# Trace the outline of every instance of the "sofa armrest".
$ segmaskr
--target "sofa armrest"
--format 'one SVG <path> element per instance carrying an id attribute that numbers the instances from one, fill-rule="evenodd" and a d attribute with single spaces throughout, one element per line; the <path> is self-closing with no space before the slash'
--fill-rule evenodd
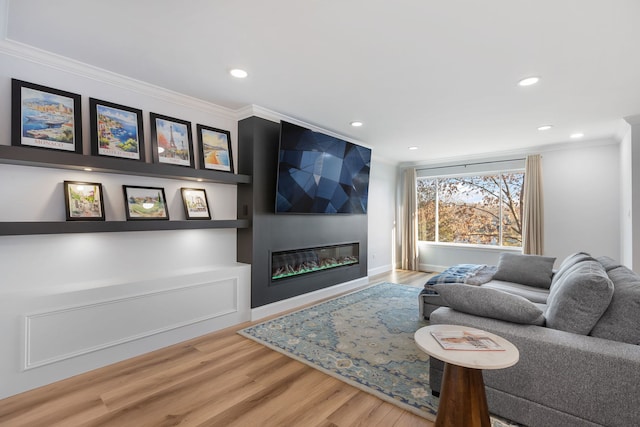
<path id="1" fill-rule="evenodd" d="M 454 324 L 470 326 L 494 333 L 510 341 L 520 350 L 520 361 L 510 368 L 484 372 L 485 384 L 489 387 L 541 405 L 604 425 L 634 425 L 640 418 L 640 395 L 637 391 L 640 371 L 640 346 L 580 335 L 533 325 L 523 325 L 461 313 L 449 308 L 441 308 L 431 313 L 430 324 Z"/>

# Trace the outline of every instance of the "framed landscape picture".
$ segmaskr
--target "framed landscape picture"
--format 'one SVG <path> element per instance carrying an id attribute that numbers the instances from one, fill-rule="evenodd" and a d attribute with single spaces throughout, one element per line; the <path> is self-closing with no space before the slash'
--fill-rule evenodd
<path id="1" fill-rule="evenodd" d="M 152 148 L 153 159 L 154 163 L 164 163 L 190 167 L 194 167 L 194 161 L 192 135 L 190 122 L 156 114 L 150 113 L 151 128 Z"/>
<path id="2" fill-rule="evenodd" d="M 208 203 L 205 189 L 181 188 L 181 192 L 184 206 L 186 219 L 197 219 L 210 220 L 211 216 Z"/>
<path id="3" fill-rule="evenodd" d="M 142 115 L 141 110 L 91 98 L 90 99 L 90 118 L 92 149 L 93 155 L 114 157 L 144 161 L 144 137 Z"/>
<path id="4" fill-rule="evenodd" d="M 27 146 L 78 153 L 82 153 L 81 96 L 76 94 L 15 79 L 12 79 L 12 146 Z"/>
<path id="5" fill-rule="evenodd" d="M 125 202 L 126 220 L 169 220 L 169 216 L 164 189 L 159 187 L 151 187 L 131 186 L 123 185 L 123 190 Z"/>
<path id="6" fill-rule="evenodd" d="M 198 124 L 197 127 L 201 164 L 201 169 L 210 169 L 224 171 L 233 173 L 233 168 L 230 132 Z"/>
<path id="7" fill-rule="evenodd" d="M 102 187 L 101 183 L 64 181 L 65 204 L 66 210 L 66 219 L 69 221 L 105 221 L 104 205 Z"/>

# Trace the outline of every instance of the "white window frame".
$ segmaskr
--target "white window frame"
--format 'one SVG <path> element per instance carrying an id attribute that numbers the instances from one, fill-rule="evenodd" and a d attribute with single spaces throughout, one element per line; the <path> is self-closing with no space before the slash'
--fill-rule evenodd
<path id="1" fill-rule="evenodd" d="M 500 175 L 506 173 L 525 173 L 524 159 L 515 159 L 511 160 L 503 160 L 463 165 L 441 166 L 430 168 L 416 169 L 416 181 L 422 179 L 433 179 L 462 178 L 472 176 L 479 176 Z M 435 234 L 435 241 L 419 240 L 422 243 L 438 245 L 446 245 L 468 247 L 493 248 L 502 250 L 507 249 L 521 249 L 523 246 L 503 246 L 503 216 L 502 197 L 500 200 L 500 208 L 499 212 L 500 228 L 498 245 L 445 242 L 439 242 L 439 200 L 440 194 L 436 187 L 435 214 L 436 221 Z M 416 206 L 418 206 L 417 200 L 418 195 L 416 190 Z"/>

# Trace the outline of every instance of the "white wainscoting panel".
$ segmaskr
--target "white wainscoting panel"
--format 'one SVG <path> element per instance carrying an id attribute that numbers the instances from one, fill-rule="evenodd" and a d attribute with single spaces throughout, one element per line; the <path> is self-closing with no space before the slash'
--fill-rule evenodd
<path id="1" fill-rule="evenodd" d="M 45 365 L 181 327 L 233 313 L 238 311 L 239 290 L 237 278 L 228 278 L 217 281 L 211 281 L 108 300 L 95 302 L 26 315 L 25 320 L 25 370 Z"/>

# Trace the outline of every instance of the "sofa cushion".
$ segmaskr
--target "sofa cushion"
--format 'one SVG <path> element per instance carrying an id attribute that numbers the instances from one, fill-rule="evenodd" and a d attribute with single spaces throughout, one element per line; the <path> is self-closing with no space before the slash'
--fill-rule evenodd
<path id="1" fill-rule="evenodd" d="M 607 256 L 600 256 L 595 258 L 605 269 L 607 273 L 612 270 L 621 266 L 623 265 L 619 263 L 619 262 Z M 614 281 L 614 285 L 615 287 L 615 283 Z"/>
<path id="2" fill-rule="evenodd" d="M 599 262 L 595 261 L 583 261 L 574 265 L 565 271 L 560 279 L 555 283 L 550 292 L 545 313 L 547 327 L 583 335 L 589 334 L 609 305 L 614 291 L 614 286 Z"/>
<path id="3" fill-rule="evenodd" d="M 558 269 L 555 273 L 552 280 L 550 288 L 553 288 L 555 285 L 569 269 L 575 265 L 580 262 L 587 261 L 593 261 L 594 259 L 591 255 L 585 252 L 577 252 L 568 256 L 563 260 Z"/>
<path id="4" fill-rule="evenodd" d="M 614 287 L 613 297 L 607 309 L 591 331 L 590 335 L 598 337 L 633 344 L 640 345 L 640 276 L 623 266 L 610 270 L 608 274 L 613 283 Z"/>
<path id="5" fill-rule="evenodd" d="M 512 282 L 508 282 L 496 280 L 492 280 L 480 286 L 483 287 L 494 289 L 512 294 L 521 296 L 534 303 L 546 303 L 550 290 L 541 288 L 524 285 Z"/>
<path id="6" fill-rule="evenodd" d="M 507 253 L 501 253 L 496 273 L 493 278 L 498 280 L 517 283 L 542 288 L 549 288 L 551 284 L 553 272 L 553 265 L 556 258 L 533 255 L 527 255 Z"/>
<path id="7" fill-rule="evenodd" d="M 543 311 L 531 302 L 521 296 L 509 294 L 498 290 L 470 285 L 460 284 L 448 284 L 446 285 L 434 285 L 433 288 L 452 309 L 465 313 L 517 323 L 543 325 L 544 323 Z"/>

